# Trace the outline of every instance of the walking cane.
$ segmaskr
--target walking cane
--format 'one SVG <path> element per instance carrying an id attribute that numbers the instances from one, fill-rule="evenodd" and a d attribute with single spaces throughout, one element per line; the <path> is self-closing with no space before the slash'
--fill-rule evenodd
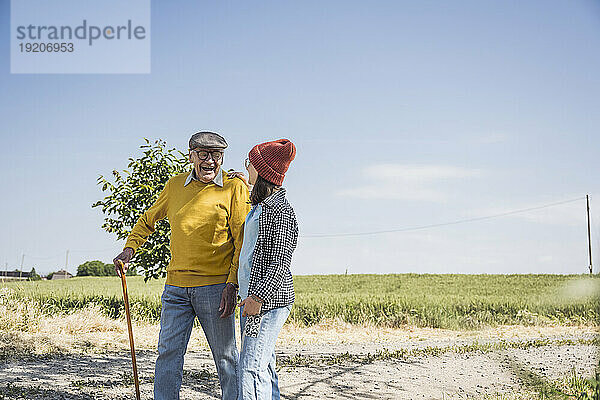
<path id="1" fill-rule="evenodd" d="M 128 298 L 126 281 L 125 274 L 123 269 L 124 265 L 122 261 L 118 259 L 118 265 L 121 277 L 123 292 L 126 316 L 128 327 L 130 347 L 134 378 L 136 393 L 136 399 L 140 400 L 140 395 L 139 382 L 136 361 L 134 343 L 132 326 Z"/>

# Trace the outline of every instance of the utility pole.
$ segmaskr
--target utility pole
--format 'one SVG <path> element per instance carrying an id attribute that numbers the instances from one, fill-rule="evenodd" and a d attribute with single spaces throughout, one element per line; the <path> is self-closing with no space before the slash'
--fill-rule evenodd
<path id="1" fill-rule="evenodd" d="M 66 255 L 65 270 L 66 271 L 67 271 L 68 263 L 69 254 L 69 250 L 67 248 Z"/>
<path id="2" fill-rule="evenodd" d="M 589 261 L 589 272 L 591 276 L 593 274 L 592 259 L 592 248 L 591 239 L 590 218 L 589 196 L 590 195 L 586 195 L 587 213 L 587 219 L 588 239 Z"/>
<path id="3" fill-rule="evenodd" d="M 23 278 L 22 277 L 22 273 L 24 261 L 25 254 L 22 254 L 21 264 L 19 274 L 19 279 Z"/>

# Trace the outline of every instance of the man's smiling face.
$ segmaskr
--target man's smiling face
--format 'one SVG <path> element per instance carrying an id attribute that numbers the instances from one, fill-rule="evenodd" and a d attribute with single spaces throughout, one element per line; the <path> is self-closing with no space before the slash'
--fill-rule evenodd
<path id="1" fill-rule="evenodd" d="M 223 151 L 214 149 L 204 148 L 197 148 L 190 151 L 190 161 L 193 163 L 196 176 L 201 182 L 206 183 L 213 181 L 220 169 L 223 159 Z"/>

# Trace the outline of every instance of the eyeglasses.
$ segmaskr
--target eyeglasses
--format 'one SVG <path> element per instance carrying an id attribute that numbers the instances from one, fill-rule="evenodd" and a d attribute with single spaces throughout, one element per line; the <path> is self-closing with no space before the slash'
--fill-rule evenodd
<path id="1" fill-rule="evenodd" d="M 248 169 L 251 163 L 250 162 L 249 158 L 246 158 L 245 161 L 245 168 Z"/>
<path id="2" fill-rule="evenodd" d="M 215 162 L 216 162 L 220 161 L 223 157 L 223 152 L 219 151 L 197 150 L 191 150 L 190 148 L 190 151 L 195 152 L 197 156 L 200 161 L 204 161 L 208 159 L 209 155 L 210 155 Z"/>

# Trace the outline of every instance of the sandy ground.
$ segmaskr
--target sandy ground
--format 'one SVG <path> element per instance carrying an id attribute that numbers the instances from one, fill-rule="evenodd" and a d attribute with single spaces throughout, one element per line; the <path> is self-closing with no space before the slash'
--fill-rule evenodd
<path id="1" fill-rule="evenodd" d="M 564 378 L 574 371 L 583 375 L 591 375 L 600 358 L 599 348 L 579 342 L 597 337 L 595 328 L 579 327 L 502 327 L 480 331 L 457 332 L 432 329 L 385 329 L 370 327 L 353 327 L 343 324 L 331 324 L 309 328 L 286 326 L 280 337 L 277 354 L 283 365 L 279 370 L 281 396 L 286 399 L 444 399 L 485 398 L 516 398 L 549 382 Z M 31 355 L 17 352 L 0 363 L 0 399 L 134 399 L 130 358 L 127 350 L 126 332 L 116 328 L 113 338 L 105 331 L 102 337 L 114 346 L 100 353 L 92 338 L 73 336 L 72 342 L 87 340 L 90 351 L 84 351 L 82 346 L 58 353 Z M 200 331 L 195 330 L 185 361 L 181 399 L 217 399 L 220 393 L 214 365 Z M 422 353 L 407 357 L 373 361 L 360 356 L 386 349 L 390 351 L 405 349 L 441 349 L 475 343 L 518 342 L 541 338 L 564 342 L 538 347 L 529 347 L 459 353 L 446 351 L 433 355 Z M 143 399 L 151 399 L 154 360 L 156 356 L 151 338 L 156 327 L 140 327 L 140 349 L 137 354 Z M 11 339 L 16 342 L 34 339 L 17 335 Z M 303 362 L 296 365 L 290 360 L 301 354 Z M 51 335 L 43 338 L 53 347 Z M 347 355 L 328 362 L 333 355 Z"/>

